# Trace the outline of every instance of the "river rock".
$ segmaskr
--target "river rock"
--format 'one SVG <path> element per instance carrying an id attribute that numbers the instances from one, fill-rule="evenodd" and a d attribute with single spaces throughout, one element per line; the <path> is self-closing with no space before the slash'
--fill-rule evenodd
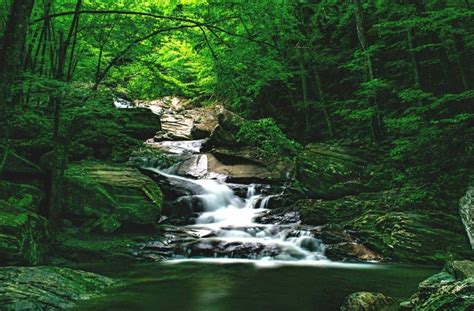
<path id="1" fill-rule="evenodd" d="M 448 262 L 444 267 L 443 271 L 430 277 L 419 284 L 418 293 L 412 296 L 409 300 L 404 302 L 400 305 L 402 310 L 425 311 L 448 310 L 474 310 L 474 262 L 465 260 L 467 261 L 460 261 Z"/>
<path id="2" fill-rule="evenodd" d="M 408 211 L 397 208 L 397 191 L 385 191 L 387 192 L 362 194 L 329 201 L 319 200 L 299 200 L 293 208 L 301 213 L 301 219 L 304 224 L 319 225 L 326 223 L 342 225 L 355 238 L 370 249 L 380 254 L 385 258 L 401 262 L 436 263 L 442 263 L 454 256 L 458 258 L 468 258 L 471 254 L 468 241 L 463 231 L 462 224 L 457 215 L 415 209 Z"/>
<path id="3" fill-rule="evenodd" d="M 298 158 L 297 167 L 297 173 L 296 178 L 304 192 L 306 197 L 317 198 L 333 199 L 368 191 L 369 190 L 361 179 L 366 162 L 362 159 L 351 154 L 349 150 L 343 148 L 321 144 L 308 144 Z"/>
<path id="4" fill-rule="evenodd" d="M 75 307 L 78 301 L 99 297 L 103 294 L 103 290 L 120 284 L 112 279 L 92 273 L 64 268 L 50 267 L 36 267 L 32 268 L 18 267 L 4 267 L 0 269 L 0 305 L 3 310 L 60 310 Z"/>
<path id="5" fill-rule="evenodd" d="M 471 186 L 466 193 L 465 196 L 461 199 L 459 204 L 460 208 L 460 212 L 461 218 L 466 230 L 469 239 L 471 244 L 471 247 L 474 251 L 474 186 Z"/>
<path id="6" fill-rule="evenodd" d="M 399 310 L 398 304 L 395 299 L 386 296 L 381 293 L 365 292 L 359 292 L 351 294 L 347 297 L 344 303 L 341 307 L 340 311 L 395 311 Z"/>
<path id="7" fill-rule="evenodd" d="M 137 229 L 144 226 L 152 226 L 156 224 L 160 216 L 163 199 L 163 195 L 160 189 L 153 180 L 142 174 L 136 169 L 120 165 L 113 165 L 91 162 L 84 162 L 68 166 L 65 175 L 65 187 L 63 197 L 63 204 L 66 217 L 86 230 L 96 230 L 106 233 L 113 232 L 119 228 L 126 229 Z"/>
<path id="8" fill-rule="evenodd" d="M 0 181 L 0 265 L 19 265 L 23 264 L 32 265 L 42 264 L 47 247 L 48 239 L 47 221 L 44 217 L 37 215 L 42 194 L 39 190 L 31 186 L 11 183 Z"/>
<path id="9" fill-rule="evenodd" d="M 154 139 L 155 141 L 178 140 L 186 140 L 201 139 L 209 137 L 214 129 L 218 124 L 218 117 L 219 111 L 224 108 L 217 104 L 205 107 L 199 107 L 188 100 L 176 97 L 165 97 L 161 99 L 147 102 L 143 101 L 135 103 L 141 107 L 147 107 L 161 116 L 162 129 L 157 134 Z"/>

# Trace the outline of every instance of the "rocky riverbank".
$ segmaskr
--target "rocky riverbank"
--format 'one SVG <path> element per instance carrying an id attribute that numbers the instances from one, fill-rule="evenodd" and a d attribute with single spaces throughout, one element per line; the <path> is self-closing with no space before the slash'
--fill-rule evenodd
<path id="1" fill-rule="evenodd" d="M 281 236 L 285 242 L 298 237 L 304 232 L 325 245 L 324 256 L 331 260 L 356 262 L 377 261 L 432 264 L 443 264 L 449 260 L 473 258 L 462 222 L 472 236 L 470 191 L 461 202 L 462 221 L 455 206 L 442 210 L 421 205 L 408 208 L 402 193 L 379 182 L 377 174 L 378 157 L 370 150 L 339 145 L 311 144 L 304 147 L 289 144 L 284 135 L 269 124 L 248 121 L 216 104 L 205 107 L 177 98 L 165 98 L 157 101 L 142 102 L 101 111 L 88 111 L 87 116 L 104 120 L 78 130 L 71 145 L 70 162 L 66 170 L 59 232 L 50 230 L 48 223 L 48 155 L 51 149 L 46 143 L 49 130 L 48 124 L 32 125 L 18 123 L 14 131 L 18 146 L 7 158 L 8 170 L 5 179 L 0 181 L 0 265 L 5 266 L 72 265 L 78 263 L 122 263 L 158 261 L 172 257 L 184 249 L 202 255 L 243 256 L 266 254 L 279 257 L 281 250 L 269 249 L 260 244 L 201 244 L 202 232 L 182 226 L 194 224 L 203 211 L 202 187 L 192 180 L 210 178 L 226 182 L 238 200 L 244 201 L 255 197 L 254 206 L 263 207 L 255 219 L 259 229 L 270 224 L 280 228 L 272 236 Z M 121 284 L 100 276 L 61 268 L 10 268 L 0 268 L 0 278 L 14 276 L 20 281 L 12 291 L 12 286 L 0 287 L 0 304 L 8 302 L 20 309 L 35 308 L 50 305 L 60 308 L 71 307 L 78 300 L 96 297 L 106 288 Z M 473 289 L 470 273 L 458 278 L 454 263 L 446 269 L 442 277 L 432 277 L 428 299 L 425 285 L 420 285 L 420 293 L 403 306 L 417 310 L 426 305 L 437 305 L 427 301 L 443 296 L 445 291 L 436 288 L 440 283 L 453 282 L 446 295 L 463 296 L 465 290 Z M 30 280 L 43 279 L 41 285 L 47 293 L 43 300 L 26 285 Z M 258 142 L 247 137 L 253 131 L 272 134 Z M 51 285 L 63 278 L 69 279 L 62 288 Z M 59 291 L 67 292 L 63 297 L 57 297 Z M 453 293 L 460 283 L 463 290 Z M 352 296 L 351 301 L 365 296 Z M 148 138 L 144 146 L 139 142 Z M 452 303 L 454 298 L 445 297 Z"/>

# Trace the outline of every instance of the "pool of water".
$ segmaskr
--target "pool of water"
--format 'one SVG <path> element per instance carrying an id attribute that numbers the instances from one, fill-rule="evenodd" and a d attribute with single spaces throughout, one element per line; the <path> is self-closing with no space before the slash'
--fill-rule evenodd
<path id="1" fill-rule="evenodd" d="M 161 263 L 111 267 L 105 266 L 81 267 L 84 269 L 124 280 L 126 285 L 109 291 L 105 297 L 84 302 L 78 306 L 77 310 L 201 310 L 205 311 L 298 310 L 338 310 L 346 295 L 358 291 L 377 291 L 400 300 L 406 299 L 416 291 L 418 283 L 427 277 L 439 271 L 439 267 L 410 266 L 375 264 L 342 264 L 327 262 L 285 264 L 244 261 L 213 260 L 201 261 L 176 261 Z"/>

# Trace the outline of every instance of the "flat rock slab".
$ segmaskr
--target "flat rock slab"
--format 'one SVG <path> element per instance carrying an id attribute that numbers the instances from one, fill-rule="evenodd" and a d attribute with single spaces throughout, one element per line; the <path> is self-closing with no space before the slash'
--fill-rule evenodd
<path id="1" fill-rule="evenodd" d="M 106 277 L 92 273 L 65 268 L 51 267 L 4 267 L 0 269 L 0 305 L 3 310 L 56 310 L 70 308 L 74 307 L 78 301 L 100 297 L 105 289 L 120 285 L 120 283 Z"/>
<path id="2" fill-rule="evenodd" d="M 115 231 L 120 227 L 127 227 L 138 225 L 152 225 L 156 224 L 160 216 L 163 197 L 161 190 L 152 179 L 142 174 L 136 169 L 122 165 L 113 165 L 91 162 L 84 162 L 70 165 L 66 171 L 66 185 L 63 197 L 67 216 L 72 220 L 86 220 L 84 224 L 92 229 L 108 233 Z"/>

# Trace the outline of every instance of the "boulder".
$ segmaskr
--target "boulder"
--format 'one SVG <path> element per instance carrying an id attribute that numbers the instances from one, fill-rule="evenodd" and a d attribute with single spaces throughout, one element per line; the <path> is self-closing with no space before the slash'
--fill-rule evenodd
<path id="1" fill-rule="evenodd" d="M 226 156 L 224 157 L 219 156 L 219 158 L 212 154 L 208 154 L 208 172 L 224 176 L 227 182 L 249 184 L 253 183 L 274 184 L 279 184 L 283 183 L 289 179 L 292 173 L 293 167 L 291 162 L 283 161 L 274 162 L 269 160 L 267 163 L 263 162 L 258 162 L 257 158 L 253 159 L 249 159 L 242 155 L 242 150 L 235 150 L 235 154 L 231 149 L 226 149 Z M 225 149 L 221 149 L 217 153 L 221 152 Z"/>
<path id="2" fill-rule="evenodd" d="M 331 224 L 340 224 L 355 238 L 370 249 L 380 254 L 385 258 L 401 262 L 436 263 L 443 263 L 453 256 L 459 259 L 471 256 L 468 242 L 463 232 L 462 224 L 457 216 L 445 213 L 415 209 L 408 211 L 398 208 L 397 203 L 398 194 L 394 190 L 378 193 L 369 193 L 346 197 L 341 199 L 328 201 L 307 199 L 297 201 L 293 208 L 301 213 L 301 219 L 304 224 L 316 225 Z"/>
<path id="3" fill-rule="evenodd" d="M 103 290 L 120 284 L 112 279 L 92 273 L 64 268 L 50 267 L 4 267 L 0 269 L 0 304 L 3 310 L 60 310 L 75 307 L 78 301 L 99 297 L 103 294 Z"/>
<path id="4" fill-rule="evenodd" d="M 47 248 L 48 239 L 47 220 L 43 217 L 38 215 L 39 205 L 43 194 L 36 188 L 31 186 L 0 181 L 0 265 L 36 265 L 43 262 L 45 252 Z"/>
<path id="5" fill-rule="evenodd" d="M 321 144 L 308 144 L 298 158 L 296 178 L 306 197 L 316 198 L 333 199 L 368 191 L 368 188 L 361 179 L 366 164 L 364 160 L 356 156 L 352 155 L 350 151 L 343 148 Z"/>
<path id="6" fill-rule="evenodd" d="M 156 234 L 143 234 L 115 233 L 112 235 L 103 235 L 80 232 L 73 230 L 65 230 L 57 239 L 56 243 L 52 251 L 52 261 L 54 264 L 75 263 L 91 263 L 95 264 L 100 263 L 121 263 L 125 264 L 143 261 L 140 251 L 139 245 L 150 241 L 151 238 L 156 239 Z"/>
<path id="7" fill-rule="evenodd" d="M 466 231 L 468 237 L 470 241 L 471 247 L 474 251 L 474 185 L 467 190 L 467 191 L 464 197 L 460 200 L 459 209 L 460 215 Z"/>
<path id="8" fill-rule="evenodd" d="M 97 230 L 101 232 L 108 233 L 115 231 L 119 228 L 128 229 L 137 229 L 155 225 L 160 217 L 163 198 L 162 192 L 155 182 L 135 169 L 121 165 L 111 165 L 92 162 L 84 162 L 70 165 L 65 174 L 65 184 L 63 198 L 63 205 L 67 219 L 69 219 L 86 230 Z"/>
<path id="9" fill-rule="evenodd" d="M 426 311 L 447 310 L 474 310 L 474 261 L 465 261 L 460 261 L 448 262 L 444 267 L 443 271 L 430 277 L 419 284 L 418 292 L 412 296 L 409 300 L 400 304 L 402 310 Z"/>
<path id="10" fill-rule="evenodd" d="M 339 310 L 344 311 L 395 311 L 399 310 L 398 302 L 394 299 L 386 296 L 381 293 L 365 292 L 358 292 L 350 295 L 346 298 L 344 303 Z"/>

